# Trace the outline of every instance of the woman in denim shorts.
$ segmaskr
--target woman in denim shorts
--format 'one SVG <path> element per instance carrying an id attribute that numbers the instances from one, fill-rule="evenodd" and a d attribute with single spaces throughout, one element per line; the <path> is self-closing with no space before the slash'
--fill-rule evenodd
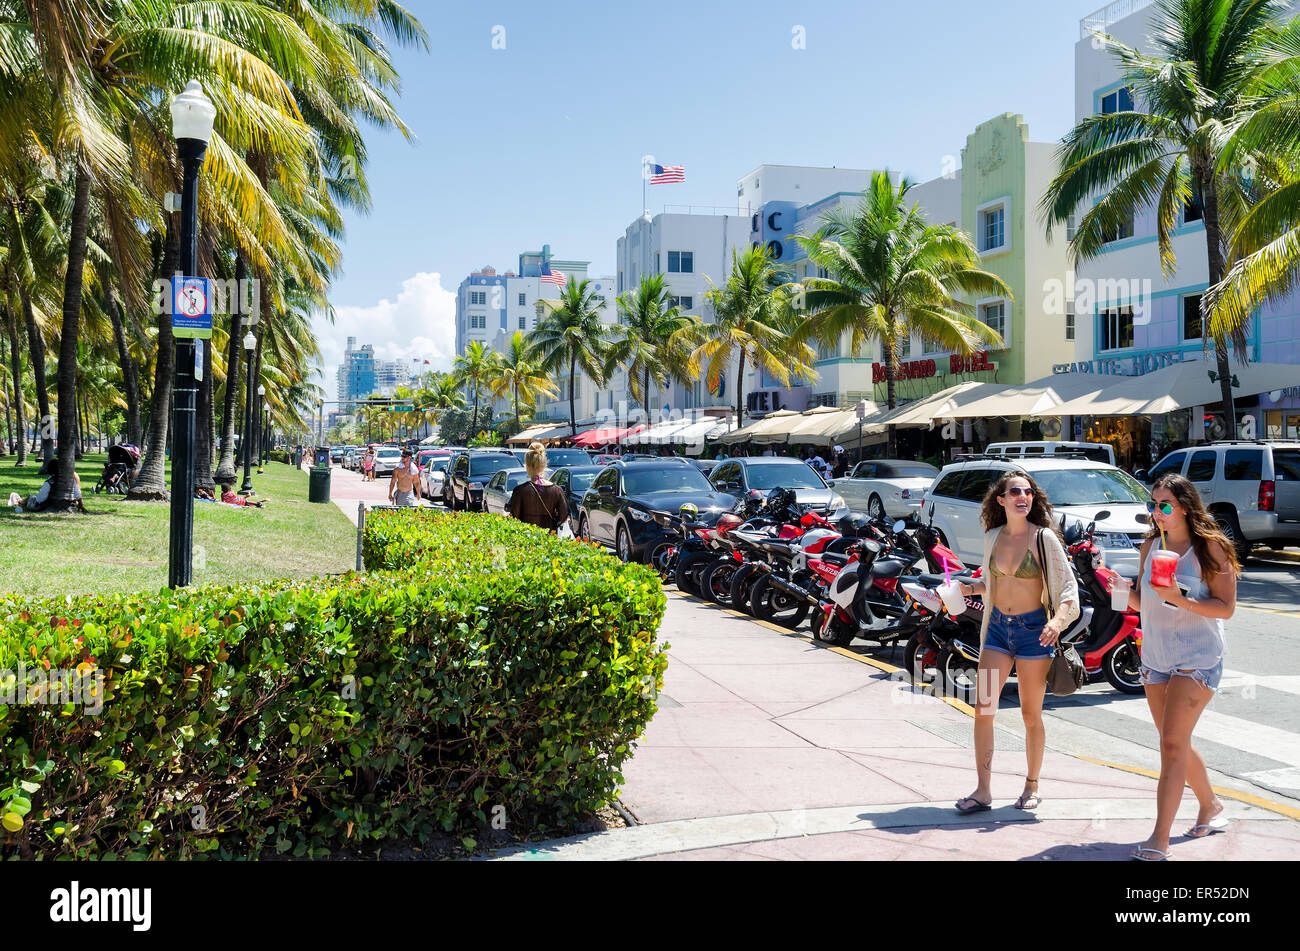
<path id="1" fill-rule="evenodd" d="M 1025 783 L 1015 807 L 1032 810 L 1040 803 L 1038 778 L 1045 747 L 1045 732 L 1041 715 L 1047 676 L 1058 638 L 1079 615 L 1079 595 L 1074 574 L 1061 540 L 1053 528 L 1050 501 L 1028 473 L 1009 471 L 990 487 L 980 512 L 985 531 L 983 578 L 972 585 L 962 585 L 963 594 L 985 594 L 985 613 L 978 672 L 975 735 L 977 786 L 974 792 L 956 803 L 956 809 L 963 814 L 989 810 L 992 800 L 993 724 L 1002 687 L 1015 663 L 1022 717 L 1025 725 L 1027 768 Z"/>
<path id="2" fill-rule="evenodd" d="M 1133 859 L 1158 862 L 1168 857 L 1171 828 L 1186 785 L 1191 786 L 1200 806 L 1196 822 L 1184 835 L 1197 839 L 1227 828 L 1222 805 L 1213 791 L 1202 758 L 1190 742 L 1195 724 L 1216 690 L 1222 674 L 1225 643 L 1223 622 L 1233 614 L 1240 567 L 1234 547 L 1205 509 L 1193 484 L 1181 475 L 1171 474 L 1158 478 L 1151 488 L 1153 525 L 1141 549 L 1140 585 L 1130 593 L 1130 607 L 1141 612 L 1143 634 L 1141 671 L 1148 704 L 1161 739 L 1161 771 L 1157 792 L 1157 815 L 1153 834 L 1130 854 Z M 1160 548 L 1160 529 L 1164 532 L 1164 548 L 1178 556 L 1173 585 L 1153 586 L 1150 565 L 1153 553 Z"/>

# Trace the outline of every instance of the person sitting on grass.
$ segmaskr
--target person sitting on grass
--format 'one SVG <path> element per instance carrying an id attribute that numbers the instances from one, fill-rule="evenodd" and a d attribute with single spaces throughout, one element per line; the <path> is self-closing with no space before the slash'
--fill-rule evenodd
<path id="1" fill-rule="evenodd" d="M 240 506 L 251 506 L 261 508 L 268 500 L 264 499 L 256 501 L 253 501 L 246 497 L 235 494 L 232 490 L 231 485 L 222 483 L 221 487 L 222 491 L 221 502 L 228 504 Z"/>
<path id="2" fill-rule="evenodd" d="M 55 476 L 50 476 L 39 488 L 37 492 L 27 497 L 18 497 L 16 493 L 11 493 L 9 504 L 30 512 L 39 512 L 43 510 L 53 489 Z M 83 504 L 80 479 L 79 475 L 74 470 L 74 505 L 78 512 L 85 514 L 86 510 Z"/>
<path id="3" fill-rule="evenodd" d="M 198 485 L 195 489 L 195 500 L 215 502 L 216 500 L 212 489 L 206 488 Z"/>

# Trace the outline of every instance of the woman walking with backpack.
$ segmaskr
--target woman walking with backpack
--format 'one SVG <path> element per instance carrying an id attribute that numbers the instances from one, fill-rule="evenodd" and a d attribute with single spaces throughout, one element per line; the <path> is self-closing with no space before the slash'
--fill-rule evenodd
<path id="1" fill-rule="evenodd" d="M 1014 662 L 1025 735 L 1027 770 L 1023 791 L 1014 804 L 1019 809 L 1035 809 L 1040 803 L 1038 776 L 1045 750 L 1045 731 L 1041 715 L 1048 675 L 1059 637 L 1080 614 L 1077 584 L 1063 544 L 1053 526 L 1050 500 L 1027 472 L 1007 472 L 987 491 L 980 514 L 985 531 L 982 579 L 971 585 L 961 584 L 962 595 L 983 594 L 985 604 L 979 659 L 975 729 L 977 788 L 954 805 L 963 815 L 990 809 L 995 716 L 1001 692 Z"/>
<path id="2" fill-rule="evenodd" d="M 1143 634 L 1141 674 L 1149 707 L 1160 737 L 1161 769 L 1157 791 L 1157 817 L 1152 835 L 1130 854 L 1139 861 L 1161 861 L 1168 858 L 1171 829 L 1186 785 L 1190 785 L 1199 803 L 1196 823 L 1183 834 L 1192 839 L 1227 830 L 1222 805 L 1211 786 L 1203 759 L 1191 744 L 1191 736 L 1199 717 L 1217 690 L 1222 674 L 1225 649 L 1224 621 L 1234 614 L 1237 582 L 1241 569 L 1234 547 L 1205 508 L 1194 485 L 1182 475 L 1167 474 L 1154 481 L 1148 506 L 1154 522 L 1141 548 L 1140 586 L 1130 592 L 1130 607 L 1141 612 Z"/>

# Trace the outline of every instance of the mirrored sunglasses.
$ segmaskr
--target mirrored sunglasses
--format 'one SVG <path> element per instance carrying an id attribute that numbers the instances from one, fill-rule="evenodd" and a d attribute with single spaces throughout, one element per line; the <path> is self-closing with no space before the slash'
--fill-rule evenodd
<path id="1" fill-rule="evenodd" d="M 1173 507 L 1172 503 L 1166 502 L 1157 503 L 1153 501 L 1147 501 L 1146 506 L 1149 512 L 1155 512 L 1158 507 L 1161 514 L 1168 516 L 1172 514 Z"/>

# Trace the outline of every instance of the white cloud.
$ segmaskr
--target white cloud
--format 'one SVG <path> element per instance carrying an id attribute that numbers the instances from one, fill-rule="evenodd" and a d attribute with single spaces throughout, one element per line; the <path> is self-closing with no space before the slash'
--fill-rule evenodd
<path id="1" fill-rule="evenodd" d="M 342 361 L 348 336 L 356 337 L 356 346 L 373 345 L 377 360 L 401 360 L 414 366 L 413 358 L 419 359 L 419 370 L 450 370 L 455 356 L 455 291 L 442 288 L 440 273 L 421 272 L 405 280 L 395 301 L 385 298 L 370 307 L 338 306 L 333 324 L 318 316 L 312 321 L 322 354 L 325 378 L 322 382 L 330 400 L 337 398 L 337 371 Z"/>

